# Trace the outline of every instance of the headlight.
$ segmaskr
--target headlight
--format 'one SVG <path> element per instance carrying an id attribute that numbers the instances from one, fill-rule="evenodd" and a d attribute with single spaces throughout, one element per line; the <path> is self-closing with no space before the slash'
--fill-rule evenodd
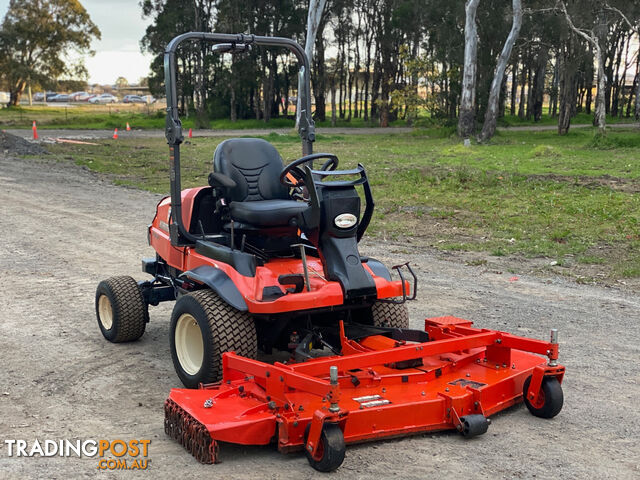
<path id="1" fill-rule="evenodd" d="M 334 220 L 335 225 L 339 228 L 345 229 L 353 227 L 357 222 L 357 218 L 353 214 L 347 213 L 337 215 Z"/>

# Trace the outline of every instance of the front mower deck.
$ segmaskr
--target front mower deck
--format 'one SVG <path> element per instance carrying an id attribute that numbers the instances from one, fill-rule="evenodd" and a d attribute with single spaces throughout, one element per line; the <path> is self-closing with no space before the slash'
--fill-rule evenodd
<path id="1" fill-rule="evenodd" d="M 520 337 L 499 331 L 473 328 L 471 322 L 453 317 L 425 319 L 426 342 L 398 341 L 379 334 L 351 341 L 344 334 L 344 325 L 340 325 L 342 355 L 323 357 L 296 364 L 267 364 L 228 353 L 223 356 L 223 382 L 203 386 L 198 390 L 173 389 L 165 404 L 165 431 L 205 464 L 218 462 L 217 441 L 257 446 L 267 444 L 275 437 L 280 451 L 287 452 L 304 448 L 311 464 L 318 469 L 327 471 L 338 467 L 344 455 L 344 444 L 435 430 L 456 429 L 467 437 L 485 433 L 489 424 L 488 417 L 523 400 L 523 385 L 530 376 L 527 404 L 535 407 L 546 402 L 558 402 L 557 398 L 543 398 L 542 383 L 547 378 L 562 382 L 565 368 L 556 364 L 558 346 L 555 340 L 547 342 Z M 323 429 L 335 425 L 332 435 L 343 435 L 342 456 L 336 460 L 322 463 L 330 446 Z"/>

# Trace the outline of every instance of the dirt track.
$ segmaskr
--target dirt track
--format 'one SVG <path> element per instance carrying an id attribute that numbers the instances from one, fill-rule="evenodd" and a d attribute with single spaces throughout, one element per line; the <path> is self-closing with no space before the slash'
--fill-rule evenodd
<path id="1" fill-rule="evenodd" d="M 134 439 L 151 439 L 149 472 L 99 472 L 103 477 L 138 478 L 346 478 L 640 478 L 640 460 L 638 400 L 640 396 L 640 356 L 640 297 L 613 289 L 577 285 L 558 278 L 540 279 L 506 273 L 501 274 L 448 261 L 439 253 L 415 251 L 404 245 L 365 243 L 361 251 L 391 263 L 410 258 L 417 267 L 421 282 L 420 300 L 411 304 L 411 326 L 420 327 L 422 318 L 452 313 L 475 321 L 478 325 L 546 339 L 552 326 L 560 330 L 561 360 L 566 366 L 565 407 L 558 417 L 549 421 L 533 418 L 522 405 L 496 415 L 486 435 L 467 441 L 453 433 L 427 434 L 404 439 L 348 447 L 346 460 L 338 472 L 325 477 L 311 470 L 302 454 L 280 455 L 274 448 L 222 446 L 222 465 L 201 466 L 177 444 L 164 436 L 162 404 L 170 388 L 179 385 L 171 364 L 167 334 L 171 305 L 151 308 L 151 321 L 141 342 L 116 346 L 102 339 L 93 313 L 94 290 L 99 280 L 111 275 L 129 274 L 142 279 L 139 259 L 152 253 L 146 245 L 145 226 L 150 222 L 158 196 L 113 186 L 72 165 L 9 159 L 0 155 L 0 279 L 0 478 L 77 478 L 97 473 L 97 458 L 8 458 L 4 439 Z"/>

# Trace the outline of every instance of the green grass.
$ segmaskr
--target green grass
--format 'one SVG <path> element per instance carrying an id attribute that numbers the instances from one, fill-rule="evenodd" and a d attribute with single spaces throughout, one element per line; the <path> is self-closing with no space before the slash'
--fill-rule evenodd
<path id="1" fill-rule="evenodd" d="M 124 128 L 128 121 L 133 128 L 146 129 L 163 129 L 165 125 L 165 117 L 164 104 L 158 103 L 151 105 L 120 104 L 110 105 L 92 105 L 77 103 L 66 107 L 54 104 L 48 105 L 22 106 L 10 108 L 0 108 L 0 128 L 30 128 L 35 120 L 40 128 L 91 129 L 105 129 Z M 243 119 L 232 123 L 228 118 L 210 120 L 210 129 L 255 129 L 294 128 L 294 119 L 279 117 L 266 122 L 254 119 Z M 414 122 L 417 127 L 440 131 L 443 136 L 455 133 L 455 122 L 450 119 L 435 119 L 424 113 Z M 557 125 L 557 119 L 544 114 L 540 122 L 520 118 L 516 116 L 506 116 L 499 120 L 499 126 L 504 127 L 531 126 L 535 125 L 552 126 Z M 340 119 L 338 115 L 335 127 L 345 127 L 358 128 L 379 126 L 377 121 L 364 122 L 363 118 Z M 572 119 L 572 125 L 587 125 L 592 123 L 592 116 L 582 113 Z M 634 121 L 629 118 L 607 117 L 607 123 L 628 123 Z M 195 128 L 194 116 L 181 118 L 185 128 Z M 331 112 L 327 111 L 327 120 L 315 124 L 322 128 L 331 127 Z M 391 123 L 392 128 L 406 126 L 406 121 L 399 119 Z"/>
<path id="2" fill-rule="evenodd" d="M 362 162 L 367 168 L 376 201 L 376 212 L 368 234 L 391 239 L 411 238 L 415 242 L 450 251 L 479 251 L 496 257 L 516 254 L 531 257 L 547 257 L 564 265 L 566 255 L 579 265 L 594 265 L 607 269 L 617 278 L 640 277 L 640 195 L 640 135 L 634 130 L 612 130 L 608 135 L 606 148 L 602 148 L 592 129 L 577 130 L 562 138 L 551 132 L 503 132 L 487 145 L 463 146 L 439 128 L 406 134 L 382 135 L 319 135 L 316 151 L 328 151 L 339 155 L 342 167 L 351 167 Z M 99 146 L 75 145 L 56 145 L 50 148 L 59 158 L 71 158 L 77 164 L 111 175 L 115 182 L 164 193 L 168 191 L 168 152 L 164 140 L 126 138 L 118 141 L 101 141 Z M 183 188 L 206 184 L 214 148 L 223 139 L 199 138 L 182 146 Z M 299 140 L 293 135 L 266 135 L 288 162 L 300 156 Z"/>
<path id="3" fill-rule="evenodd" d="M 165 125 L 165 113 L 163 104 L 143 105 L 120 104 L 112 105 L 99 105 L 73 104 L 68 107 L 54 105 L 48 106 L 23 106 L 11 108 L 0 108 L 0 127 L 7 128 L 31 128 L 33 120 L 37 122 L 39 128 L 50 129 L 112 129 L 116 128 L 124 129 L 127 122 L 135 129 L 163 129 Z M 296 123 L 292 118 L 278 117 L 266 122 L 262 120 L 250 119 L 242 119 L 232 123 L 228 118 L 210 120 L 210 129 L 294 129 Z M 378 122 L 366 122 L 361 118 L 343 119 L 337 118 L 336 127 L 378 127 Z M 184 129 L 195 128 L 194 116 L 181 118 Z M 331 127 L 330 114 L 326 121 L 316 123 L 320 127 Z M 397 120 L 390 126 L 407 126 L 402 120 Z"/>
<path id="4" fill-rule="evenodd" d="M 528 126 L 533 125 L 556 126 L 558 121 L 557 117 L 553 117 L 547 114 L 543 114 L 540 121 L 536 122 L 532 119 L 521 118 L 517 116 L 507 115 L 498 120 L 498 125 L 504 127 Z M 593 114 L 579 113 L 572 118 L 571 123 L 574 125 L 587 125 L 593 123 Z M 633 123 L 634 119 L 631 117 L 614 117 L 607 115 L 606 120 L 607 124 L 628 123 Z M 547 111 L 546 106 L 544 111 Z"/>

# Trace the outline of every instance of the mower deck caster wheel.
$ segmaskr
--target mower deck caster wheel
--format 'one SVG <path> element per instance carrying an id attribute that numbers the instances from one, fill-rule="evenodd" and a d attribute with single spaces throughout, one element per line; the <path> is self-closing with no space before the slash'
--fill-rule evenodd
<path id="1" fill-rule="evenodd" d="M 524 402 L 530 412 L 535 416 L 548 419 L 556 416 L 561 410 L 563 406 L 563 392 L 560 383 L 556 377 L 544 377 L 542 383 L 540 392 L 535 403 L 530 402 L 527 395 L 532 376 L 529 376 L 525 381 L 523 387 L 523 392 Z"/>
<path id="2" fill-rule="evenodd" d="M 320 444 L 317 449 L 317 453 L 314 457 L 305 449 L 305 454 L 310 465 L 316 470 L 322 472 L 330 472 L 337 469 L 343 463 L 345 455 L 346 447 L 343 434 L 339 426 L 334 423 L 325 423 L 323 426 L 320 439 Z M 305 446 L 311 424 L 310 422 L 306 427 L 304 436 Z"/>
<path id="3" fill-rule="evenodd" d="M 148 307 L 143 298 L 142 293 L 137 283 L 131 276 L 117 276 L 103 281 L 97 286 L 95 301 L 96 315 L 100 329 L 104 337 L 111 342 L 118 343 L 137 340 L 142 336 L 149 318 Z"/>
<path id="4" fill-rule="evenodd" d="M 469 438 L 484 434 L 488 429 L 490 422 L 491 421 L 482 415 L 478 414 L 473 414 L 460 417 L 460 432 L 464 437 Z"/>

